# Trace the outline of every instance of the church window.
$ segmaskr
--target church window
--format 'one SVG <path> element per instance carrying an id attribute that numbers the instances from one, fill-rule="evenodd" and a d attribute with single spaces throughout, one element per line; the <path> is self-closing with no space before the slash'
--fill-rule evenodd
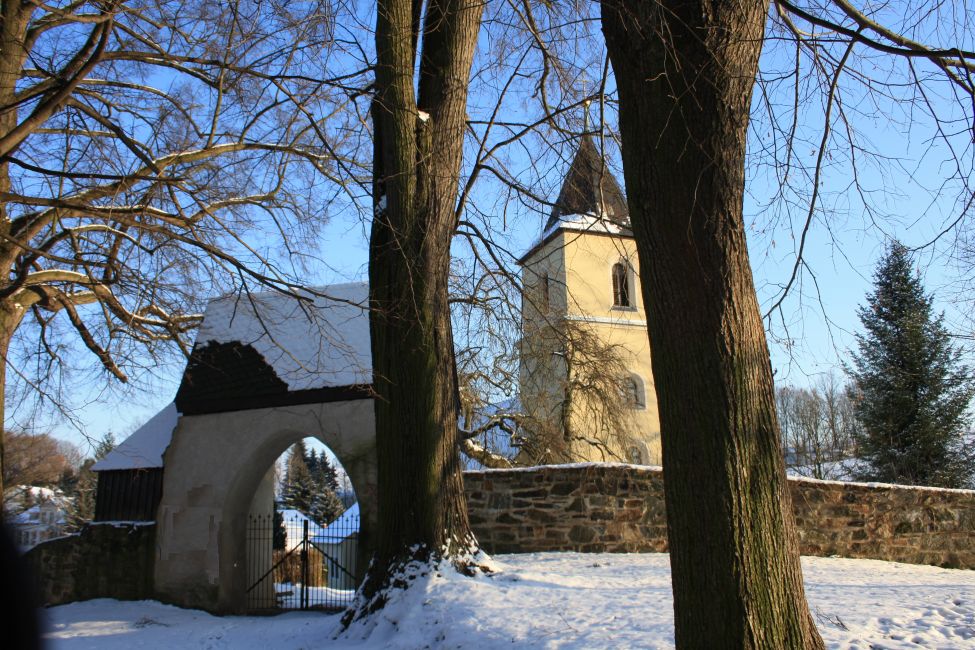
<path id="1" fill-rule="evenodd" d="M 643 464 L 643 455 L 639 447 L 635 445 L 633 445 L 628 448 L 627 453 L 627 457 L 628 461 L 632 464 Z"/>
<path id="2" fill-rule="evenodd" d="M 632 307 L 631 291 L 628 265 L 624 262 L 617 262 L 612 269 L 612 278 L 614 301 L 614 306 L 619 307 Z"/>
<path id="3" fill-rule="evenodd" d="M 541 282 L 541 306 L 542 311 L 547 311 L 550 304 L 550 277 L 547 272 L 543 274 Z"/>
<path id="4" fill-rule="evenodd" d="M 639 409 L 644 409 L 646 405 L 645 391 L 643 382 L 641 378 L 634 374 L 632 374 L 623 378 L 623 387 L 624 397 L 627 403 L 630 408 Z"/>

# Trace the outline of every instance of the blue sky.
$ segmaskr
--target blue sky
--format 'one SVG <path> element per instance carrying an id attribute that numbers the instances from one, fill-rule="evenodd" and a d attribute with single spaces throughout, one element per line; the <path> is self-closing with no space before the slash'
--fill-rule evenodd
<path id="1" fill-rule="evenodd" d="M 846 349 L 853 345 L 852 333 L 859 329 L 856 309 L 870 289 L 871 276 L 887 235 L 878 231 L 844 232 L 840 242 L 842 249 L 821 229 L 816 229 L 807 244 L 807 258 L 816 273 L 823 304 L 816 302 L 807 281 L 796 288 L 808 294 L 800 304 L 791 303 L 784 311 L 793 343 L 792 348 L 770 339 L 770 351 L 778 382 L 804 385 L 813 384 L 821 373 L 838 370 Z M 175 365 L 161 370 L 152 390 L 121 395 L 114 392 L 95 400 L 78 414 L 88 432 L 96 436 L 111 429 L 120 439 L 170 401 L 175 393 L 181 368 Z M 332 268 L 323 272 L 322 284 L 365 279 L 368 235 L 358 217 L 333 219 L 322 235 L 323 254 Z M 759 240 L 751 252 L 757 287 L 781 283 L 791 270 L 793 260 L 791 242 L 776 242 L 774 248 Z M 942 264 L 927 261 L 923 253 L 919 255 L 929 291 L 949 281 Z M 525 250 L 540 232 L 540 224 L 524 224 L 511 234 L 521 250 Z M 920 223 L 896 233 L 910 243 L 918 243 L 929 231 L 932 224 Z M 62 424 L 56 430 L 59 435 L 80 444 L 86 444 L 74 428 Z M 952 303 L 943 299 L 938 301 L 939 308 L 949 310 L 949 316 L 955 315 Z"/>
<path id="2" fill-rule="evenodd" d="M 856 309 L 870 289 L 872 271 L 886 241 L 894 235 L 910 247 L 925 245 L 958 213 L 958 186 L 942 184 L 951 171 L 949 152 L 938 140 L 933 119 L 914 103 L 892 102 L 885 105 L 854 76 L 841 86 L 844 110 L 832 115 L 829 154 L 824 160 L 817 209 L 803 249 L 806 263 L 782 308 L 770 321 L 770 349 L 778 383 L 806 385 L 840 366 L 859 326 Z M 753 116 L 745 210 L 755 280 L 763 310 L 769 307 L 792 272 L 812 183 L 808 171 L 816 156 L 826 108 L 812 71 L 801 82 L 806 98 L 799 111 L 793 176 L 783 179 L 783 166 L 762 158 L 764 148 L 781 146 L 783 125 L 772 123 L 756 111 Z M 75 397 L 82 406 L 75 414 L 85 433 L 96 439 L 109 430 L 121 438 L 173 398 L 182 364 L 153 367 L 147 390 L 106 391 L 97 381 L 81 387 Z M 321 266 L 309 282 L 317 285 L 365 279 L 368 228 L 358 213 L 335 212 L 319 237 Z M 487 178 L 477 185 L 471 200 L 514 254 L 524 251 L 541 231 L 546 209 L 509 200 L 501 184 Z M 916 259 L 929 291 L 936 292 L 938 309 L 946 309 L 949 323 L 964 331 L 964 297 L 951 292 L 955 269 L 948 256 L 953 239 L 949 236 L 917 252 Z M 516 176 L 521 170 L 534 190 L 552 195 L 567 164 L 568 145 L 555 155 L 534 156 L 554 134 L 544 132 L 505 152 L 505 162 Z M 483 39 L 478 57 L 499 60 L 496 68 L 485 68 L 471 97 L 471 113 L 475 119 L 492 108 L 491 96 L 514 65 L 519 48 L 508 43 L 501 58 L 495 42 Z M 930 109 L 948 121 L 962 118 L 957 156 L 971 164 L 970 117 L 943 84 L 932 84 L 929 95 Z M 793 64 L 788 45 L 771 41 L 763 54 L 762 69 L 772 78 L 777 69 Z M 602 49 L 573 53 L 581 62 L 575 72 L 584 84 L 599 77 Z M 530 115 L 533 88 L 528 85 L 513 90 L 505 109 L 509 115 Z M 903 67 L 889 66 L 876 75 L 900 93 L 905 72 Z M 84 437 L 69 424 L 53 422 L 55 433 L 84 446 Z M 772 102 L 788 102 L 791 86 L 767 86 Z M 864 53 L 859 66 L 876 72 L 884 62 Z M 855 185 L 852 156 L 857 156 Z M 578 111 L 572 117 L 582 123 Z"/>

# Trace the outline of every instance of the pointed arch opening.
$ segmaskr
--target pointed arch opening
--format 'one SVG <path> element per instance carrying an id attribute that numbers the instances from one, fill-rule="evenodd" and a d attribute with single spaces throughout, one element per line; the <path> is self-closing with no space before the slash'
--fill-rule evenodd
<path id="1" fill-rule="evenodd" d="M 627 404 L 632 409 L 642 410 L 646 408 L 646 395 L 644 382 L 640 376 L 634 373 L 632 373 L 623 378 L 623 389 Z"/>
<path id="2" fill-rule="evenodd" d="M 629 264 L 624 259 L 613 265 L 611 274 L 612 278 L 613 298 L 613 306 L 619 308 L 633 308 L 633 303 L 631 281 L 631 269 Z"/>
<path id="3" fill-rule="evenodd" d="M 316 437 L 306 437 L 293 442 L 272 465 L 273 509 L 255 508 L 253 502 L 248 518 L 246 540 L 248 583 L 246 591 L 247 611 L 265 611 L 295 609 L 342 609 L 350 604 L 356 587 L 357 542 L 359 534 L 359 510 L 351 479 L 334 453 Z"/>
<path id="4" fill-rule="evenodd" d="M 542 276 L 541 281 L 541 287 L 540 308 L 543 313 L 547 313 L 550 307 L 551 293 L 551 280 L 549 272 L 545 271 Z"/>

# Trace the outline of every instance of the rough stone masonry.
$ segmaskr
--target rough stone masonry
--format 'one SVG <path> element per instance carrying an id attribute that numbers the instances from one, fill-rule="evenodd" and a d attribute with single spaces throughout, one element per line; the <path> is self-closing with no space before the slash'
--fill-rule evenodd
<path id="1" fill-rule="evenodd" d="M 666 552 L 667 533 L 661 469 L 619 464 L 581 464 L 470 472 L 464 473 L 472 526 L 483 548 L 492 553 L 532 552 L 569 550 L 588 552 Z M 975 570 L 975 491 L 794 479 L 789 482 L 803 555 L 867 558 Z"/>

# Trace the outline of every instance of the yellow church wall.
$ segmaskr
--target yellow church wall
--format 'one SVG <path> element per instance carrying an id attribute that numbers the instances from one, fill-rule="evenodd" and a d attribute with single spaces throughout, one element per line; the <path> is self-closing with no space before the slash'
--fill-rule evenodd
<path id="1" fill-rule="evenodd" d="M 566 271 L 566 285 L 571 296 L 568 306 L 568 313 L 611 319 L 615 321 L 633 321 L 646 322 L 637 278 L 639 270 L 635 242 L 628 237 L 570 231 L 563 231 L 559 238 L 562 242 Z M 627 263 L 630 268 L 631 303 L 634 308 L 614 308 L 611 272 L 613 265 L 619 262 Z"/>
<path id="2" fill-rule="evenodd" d="M 640 294 L 635 243 L 628 237 L 578 232 L 562 228 L 551 240 L 530 254 L 524 261 L 525 302 L 523 306 L 523 330 L 526 337 L 535 337 L 535 346 L 544 349 L 554 344 L 543 335 L 539 345 L 539 333 L 546 328 L 546 320 L 554 322 L 561 317 L 585 325 L 608 345 L 620 346 L 629 371 L 641 380 L 645 406 L 632 411 L 631 441 L 640 448 L 642 461 L 653 464 L 660 464 L 659 420 L 650 363 L 650 349 L 646 329 L 646 319 Z M 530 409 L 551 410 L 556 388 L 565 378 L 564 364 L 557 355 L 537 354 L 523 361 L 522 376 L 523 403 Z M 629 277 L 631 308 L 613 307 L 612 266 L 621 261 L 627 262 L 632 270 Z M 579 442 L 572 451 L 579 460 L 612 460 L 595 446 Z M 577 403 L 570 426 L 573 431 L 585 431 L 592 423 L 584 420 L 593 410 Z M 547 309 L 544 303 L 543 278 L 547 272 L 549 279 L 549 299 Z M 612 444 L 612 450 L 620 459 L 629 459 L 628 450 Z"/>
<path id="3" fill-rule="evenodd" d="M 523 265 L 523 302 L 522 309 L 523 325 L 544 321 L 548 313 L 565 314 L 568 303 L 566 293 L 566 267 L 563 255 L 563 240 L 561 235 L 557 235 L 532 253 L 529 263 Z M 549 277 L 548 290 L 548 301 L 545 300 L 543 287 L 545 275 Z"/>
<path id="4" fill-rule="evenodd" d="M 561 387 L 564 383 L 565 368 L 560 357 L 556 355 L 561 343 L 552 326 L 565 312 L 567 307 L 565 264 L 562 252 L 562 238 L 557 235 L 532 253 L 523 268 L 522 319 L 522 333 L 519 381 L 523 407 L 528 415 L 539 421 L 553 421 L 558 418 Z M 547 300 L 545 289 L 547 277 Z"/>

